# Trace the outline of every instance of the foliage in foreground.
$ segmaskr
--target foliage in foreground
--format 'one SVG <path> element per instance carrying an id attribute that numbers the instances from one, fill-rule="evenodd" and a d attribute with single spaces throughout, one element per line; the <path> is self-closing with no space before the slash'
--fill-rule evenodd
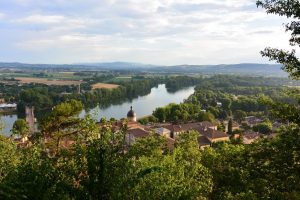
<path id="1" fill-rule="evenodd" d="M 0 199 L 7 199 L 295 199 L 299 198 L 300 192 L 299 184 L 300 180 L 300 133 L 298 125 L 292 126 L 276 139 L 271 140 L 265 139 L 248 146 L 238 144 L 234 145 L 229 143 L 217 144 L 215 148 L 209 148 L 203 151 L 199 149 L 197 139 L 198 133 L 194 132 L 182 134 L 176 141 L 174 151 L 168 150 L 165 139 L 154 135 L 150 137 L 138 140 L 129 149 L 124 144 L 125 129 L 116 134 L 111 130 L 110 121 L 101 129 L 96 123 L 88 117 L 79 121 L 77 126 L 72 123 L 70 131 L 77 133 L 71 138 L 76 142 L 70 147 L 65 148 L 47 144 L 43 139 L 36 140 L 32 146 L 19 149 L 8 139 L 1 138 L 0 143 L 1 154 L 0 159 Z M 55 137 L 66 134 L 66 128 L 59 132 L 55 132 Z M 74 116 L 70 114 L 69 116 L 65 115 L 65 121 L 74 120 Z M 53 116 L 62 114 L 55 109 Z M 56 139 L 52 142 L 57 143 Z"/>
<path id="2" fill-rule="evenodd" d="M 9 153 L 14 156 L 5 157 L 1 157 L 4 162 L 1 162 L 1 170 L 6 173 L 2 173 L 0 187 L 0 196 L 4 199 L 97 199 L 185 199 L 207 198 L 210 193 L 212 188 L 212 178 L 208 169 L 201 164 L 201 154 L 197 145 L 197 134 L 183 135 L 182 141 L 178 142 L 175 150 L 171 152 L 166 149 L 164 139 L 154 136 L 136 142 L 129 150 L 124 148 L 124 133 L 114 134 L 109 128 L 102 131 L 98 130 L 100 134 L 89 135 L 88 139 L 77 137 L 77 142 L 69 149 L 62 148 L 54 154 L 49 154 L 43 143 L 37 143 L 30 147 L 17 150 L 7 141 L 1 142 L 2 155 Z M 11 164 L 6 166 L 6 160 Z M 11 148 L 7 148 L 10 144 Z"/>

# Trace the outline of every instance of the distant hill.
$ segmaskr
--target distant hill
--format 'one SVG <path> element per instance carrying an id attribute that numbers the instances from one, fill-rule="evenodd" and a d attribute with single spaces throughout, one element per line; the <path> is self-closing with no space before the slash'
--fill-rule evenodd
<path id="1" fill-rule="evenodd" d="M 281 69 L 281 65 L 275 64 L 263 64 L 247 63 L 243 63 L 241 64 L 232 64 L 224 65 L 226 64 L 216 65 L 180 65 L 176 66 L 160 67 L 154 70 L 177 73 L 183 72 L 188 73 L 194 73 L 215 74 L 232 74 L 251 75 L 272 76 L 287 76 L 287 73 L 285 72 Z"/>
<path id="2" fill-rule="evenodd" d="M 264 64 L 246 63 L 236 64 L 204 65 L 185 65 L 165 66 L 161 66 L 146 64 L 126 62 L 116 62 L 94 63 L 66 64 L 61 65 L 53 64 L 36 64 L 14 63 L 8 63 L 0 62 L 0 68 L 37 68 L 42 69 L 46 68 L 51 69 L 60 69 L 83 70 L 125 70 L 143 72 L 170 73 L 192 73 L 215 74 L 235 74 L 244 75 L 267 76 L 282 76 L 286 77 L 288 74 L 281 70 L 281 65 L 275 64 Z"/>
<path id="3" fill-rule="evenodd" d="M 141 69 L 159 67 L 155 65 L 145 64 L 138 63 L 124 62 L 106 62 L 104 63 L 80 63 L 80 65 L 96 67 L 103 69 L 119 70 L 124 69 L 128 70 L 133 69 Z"/>
<path id="4" fill-rule="evenodd" d="M 91 70 L 139 70 L 143 69 L 148 68 L 148 69 L 157 67 L 159 66 L 136 63 L 124 62 L 116 62 L 96 63 L 86 63 L 66 64 L 31 64 L 14 62 L 10 63 L 6 62 L 0 62 L 0 68 L 37 68 L 42 69 L 46 68 L 55 69 L 70 69 Z"/>

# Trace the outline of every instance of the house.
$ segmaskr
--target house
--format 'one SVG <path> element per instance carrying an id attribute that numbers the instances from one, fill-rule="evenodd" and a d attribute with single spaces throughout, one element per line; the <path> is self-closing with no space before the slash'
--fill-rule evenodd
<path id="1" fill-rule="evenodd" d="M 208 130 L 201 133 L 201 134 L 205 136 L 210 142 L 211 143 L 222 142 L 229 141 L 230 140 L 229 135 L 221 131 L 210 129 L 206 129 Z"/>
<path id="2" fill-rule="evenodd" d="M 217 124 L 212 123 L 207 121 L 202 121 L 204 122 L 197 122 L 182 124 L 177 125 L 171 124 L 163 126 L 163 128 L 168 129 L 171 133 L 171 138 L 176 138 L 179 134 L 183 132 L 187 132 L 193 130 L 200 132 L 198 131 L 201 130 L 206 130 L 208 129 L 217 130 Z"/>
<path id="3" fill-rule="evenodd" d="M 264 136 L 260 133 L 252 131 L 246 131 L 243 135 L 243 143 L 246 144 L 250 144 L 259 139 L 263 137 Z"/>
<path id="4" fill-rule="evenodd" d="M 215 130 L 217 130 L 218 124 L 217 123 L 213 123 L 208 121 L 202 121 L 204 122 L 200 122 L 199 125 L 203 127 L 209 128 Z"/>
<path id="5" fill-rule="evenodd" d="M 198 142 L 199 146 L 202 150 L 206 148 L 211 146 L 211 142 L 207 139 L 208 138 L 202 135 L 201 134 L 198 138 Z"/>
<path id="6" fill-rule="evenodd" d="M 150 136 L 150 133 L 147 131 L 143 129 L 137 128 L 136 129 L 132 129 L 128 130 L 126 135 L 125 137 L 125 141 L 127 145 L 130 145 L 134 143 L 137 139 L 142 138 L 149 136 Z"/>
<path id="7" fill-rule="evenodd" d="M 217 125 L 210 122 L 205 121 L 203 122 L 199 122 L 191 123 L 176 125 L 169 125 L 165 127 L 165 128 L 170 130 L 171 134 L 171 135 L 175 136 L 172 138 L 176 139 L 176 136 L 183 132 L 196 131 L 200 134 L 198 141 L 201 148 L 203 145 L 204 147 L 211 146 L 212 143 L 217 142 L 225 141 L 229 141 L 229 135 L 221 131 L 217 131 Z"/>
<path id="8" fill-rule="evenodd" d="M 198 142 L 201 149 L 211 146 L 215 142 L 229 141 L 229 135 L 223 132 L 217 130 L 218 123 L 212 123 L 207 121 L 199 122 L 194 122 L 182 124 L 158 124 L 149 126 L 145 126 L 141 124 L 136 121 L 136 115 L 131 107 L 127 115 L 128 122 L 124 121 L 117 121 L 113 122 L 111 127 L 114 132 L 118 132 L 125 126 L 127 132 L 125 136 L 125 141 L 128 146 L 132 144 L 138 139 L 147 137 L 151 135 L 151 133 L 156 133 L 157 136 L 166 138 L 166 146 L 169 150 L 173 150 L 176 139 L 180 133 L 186 132 L 195 131 L 199 133 Z"/>
<path id="9" fill-rule="evenodd" d="M 254 116 L 247 116 L 249 117 L 245 117 L 245 121 L 248 126 L 252 127 L 263 122 L 263 120 Z"/>
<path id="10" fill-rule="evenodd" d="M 156 128 L 155 131 L 155 133 L 161 136 L 167 137 L 171 138 L 171 131 L 168 129 L 161 127 L 160 128 Z"/>
<path id="11" fill-rule="evenodd" d="M 170 137 L 172 138 L 176 138 L 180 133 L 184 132 L 184 131 L 180 125 L 176 125 L 170 124 L 172 125 L 167 125 L 162 128 L 164 128 L 169 130 L 170 132 Z"/>

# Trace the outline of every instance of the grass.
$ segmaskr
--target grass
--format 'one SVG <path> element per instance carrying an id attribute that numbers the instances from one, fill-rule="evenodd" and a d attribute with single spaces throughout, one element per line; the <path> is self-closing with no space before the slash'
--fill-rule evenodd
<path id="1" fill-rule="evenodd" d="M 109 80 L 109 82 L 118 82 L 116 83 L 128 82 L 132 80 L 132 77 L 126 76 L 127 77 L 123 76 L 123 78 L 121 75 L 120 77 L 116 77 L 112 79 Z"/>
<path id="2" fill-rule="evenodd" d="M 50 85 L 77 85 L 81 83 L 80 81 L 62 80 L 51 80 L 44 78 L 40 78 L 24 77 L 16 77 L 15 79 L 20 81 L 21 83 L 25 84 L 34 83 Z"/>
<path id="3" fill-rule="evenodd" d="M 113 84 L 99 83 L 95 83 L 97 84 L 93 84 L 92 87 L 93 90 L 98 89 L 114 89 L 119 87 L 119 85 Z"/>

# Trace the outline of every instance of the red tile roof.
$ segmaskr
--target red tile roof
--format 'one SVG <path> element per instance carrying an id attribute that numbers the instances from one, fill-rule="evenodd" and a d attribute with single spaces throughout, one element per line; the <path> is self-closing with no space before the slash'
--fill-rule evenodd
<path id="1" fill-rule="evenodd" d="M 198 142 L 200 146 L 207 146 L 211 144 L 211 142 L 207 139 L 208 138 L 202 135 L 198 137 Z"/>
<path id="2" fill-rule="evenodd" d="M 257 132 L 252 131 L 248 131 L 244 133 L 243 137 L 249 140 L 256 139 L 260 138 L 260 137 L 263 135 Z"/>
<path id="3" fill-rule="evenodd" d="M 142 129 L 138 128 L 134 129 L 131 129 L 127 131 L 127 133 L 132 135 L 136 138 L 142 137 L 146 137 L 150 135 L 150 133 Z"/>
<path id="4" fill-rule="evenodd" d="M 179 132 L 184 131 L 180 125 L 168 125 L 163 127 L 171 131 L 172 132 Z"/>
<path id="5" fill-rule="evenodd" d="M 202 134 L 211 139 L 217 139 L 222 138 L 229 137 L 229 135 L 221 131 L 217 131 L 212 129 L 206 129 L 208 130 L 202 133 Z"/>

